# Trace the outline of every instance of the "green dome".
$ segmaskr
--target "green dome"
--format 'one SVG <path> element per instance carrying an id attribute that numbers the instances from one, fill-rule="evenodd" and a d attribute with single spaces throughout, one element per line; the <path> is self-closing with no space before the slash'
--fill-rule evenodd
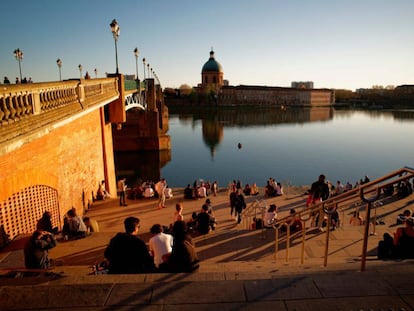
<path id="1" fill-rule="evenodd" d="M 214 52 L 213 49 L 210 53 L 210 57 L 208 61 L 206 62 L 202 68 L 202 73 L 205 72 L 223 72 L 221 64 L 215 60 L 214 56 Z"/>

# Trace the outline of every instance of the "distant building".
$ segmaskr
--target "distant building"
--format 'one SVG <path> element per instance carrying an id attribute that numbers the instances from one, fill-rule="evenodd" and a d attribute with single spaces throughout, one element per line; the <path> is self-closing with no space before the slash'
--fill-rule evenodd
<path id="1" fill-rule="evenodd" d="M 136 75 L 134 74 L 125 74 L 124 77 L 125 80 L 136 80 Z"/>
<path id="2" fill-rule="evenodd" d="M 414 94 L 414 85 L 399 85 L 401 86 L 397 86 L 394 90 L 394 93 L 399 94 Z"/>
<path id="3" fill-rule="evenodd" d="M 307 106 L 330 106 L 334 104 L 335 100 L 335 95 L 333 91 L 328 89 L 313 89 L 314 85 L 312 81 L 300 82 L 292 82 L 292 88 L 284 87 L 254 86 L 248 85 L 230 86 L 227 80 L 222 79 L 224 75 L 222 65 L 214 59 L 214 51 L 210 50 L 210 59 L 203 65 L 201 73 L 201 82 L 195 89 L 200 94 L 208 95 L 200 100 L 203 104 L 211 105 L 226 106 L 250 105 L 261 106 L 296 106 L 300 107 Z"/>
<path id="4" fill-rule="evenodd" d="M 312 81 L 308 81 L 304 82 L 300 81 L 301 82 L 291 82 L 291 87 L 294 88 L 311 89 L 315 88 L 314 87 L 314 83 Z"/>
<path id="5" fill-rule="evenodd" d="M 218 92 L 219 88 L 224 85 L 223 76 L 223 70 L 221 64 L 215 60 L 214 53 L 213 49 L 210 52 L 210 56 L 207 62 L 203 65 L 201 75 L 202 76 L 201 87 L 204 91 L 211 91 Z"/>

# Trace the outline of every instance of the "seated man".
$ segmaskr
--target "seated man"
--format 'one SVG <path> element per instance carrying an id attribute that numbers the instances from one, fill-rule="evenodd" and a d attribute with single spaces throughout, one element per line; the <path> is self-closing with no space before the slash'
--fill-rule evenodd
<path id="1" fill-rule="evenodd" d="M 164 262 L 163 257 L 164 256 L 171 253 L 173 241 L 173 237 L 169 234 L 164 233 L 161 224 L 154 224 L 150 230 L 152 236 L 149 240 L 149 250 L 153 257 L 155 267 L 158 269 L 161 267 Z"/>
<path id="2" fill-rule="evenodd" d="M 215 218 L 208 213 L 208 206 L 207 204 L 203 204 L 201 212 L 196 216 L 196 230 L 201 234 L 206 234 L 215 229 L 216 223 Z"/>
<path id="3" fill-rule="evenodd" d="M 109 261 L 109 274 L 127 274 L 146 273 L 154 271 L 154 263 L 152 258 L 144 241 L 137 237 L 140 226 L 139 224 L 140 220 L 135 217 L 129 217 L 124 220 L 125 233 L 119 233 L 114 237 L 111 240 L 104 253 L 105 258 Z"/>
<path id="4" fill-rule="evenodd" d="M 193 199 L 193 191 L 190 186 L 190 184 L 188 184 L 186 188 L 184 190 L 184 199 Z"/>

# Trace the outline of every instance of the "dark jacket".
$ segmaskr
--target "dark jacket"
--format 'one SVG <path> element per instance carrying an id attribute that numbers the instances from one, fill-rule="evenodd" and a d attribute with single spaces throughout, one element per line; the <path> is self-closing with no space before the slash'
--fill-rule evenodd
<path id="1" fill-rule="evenodd" d="M 56 246 L 57 243 L 55 237 L 51 234 L 45 234 L 39 239 L 34 235 L 29 239 L 24 248 L 25 265 L 27 269 L 50 269 L 50 260 L 48 254 L 48 250 Z"/>
<path id="2" fill-rule="evenodd" d="M 114 237 L 112 238 L 104 253 L 105 257 L 109 262 L 109 274 L 127 274 L 146 273 L 154 271 L 154 265 L 152 257 L 151 257 L 144 241 L 137 237 L 137 236 L 125 233 L 119 233 Z"/>
<path id="3" fill-rule="evenodd" d="M 184 237 L 186 238 L 178 237 L 174 237 L 172 252 L 168 260 L 168 268 L 170 272 L 191 272 L 199 268 L 199 261 L 193 244 L 190 237 Z"/>

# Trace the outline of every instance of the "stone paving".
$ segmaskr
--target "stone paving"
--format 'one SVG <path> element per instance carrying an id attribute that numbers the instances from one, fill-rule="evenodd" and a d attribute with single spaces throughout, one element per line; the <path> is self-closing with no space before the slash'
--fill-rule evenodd
<path id="1" fill-rule="evenodd" d="M 413 207 L 414 195 L 404 199 L 391 201 L 377 208 L 377 215 L 386 223 L 375 227 L 375 234 L 369 237 L 366 271 L 360 272 L 363 231 L 363 226 L 357 227 L 346 225 L 353 210 L 345 211 L 341 228 L 330 232 L 329 255 L 326 268 L 324 264 L 324 247 L 326 240 L 326 233 L 310 229 L 304 243 L 304 262 L 301 263 L 302 244 L 300 239 L 295 239 L 287 253 L 285 243 L 281 243 L 275 258 L 275 230 L 250 230 L 246 224 L 238 224 L 230 217 L 227 192 L 223 190 L 217 197 L 211 197 L 218 224 L 217 229 L 208 235 L 193 237 L 201 263 L 199 271 L 191 274 L 97 275 L 93 275 L 90 266 L 103 259 L 103 252 L 110 238 L 123 229 L 123 218 L 134 215 L 141 219 L 141 238 L 148 242 L 150 226 L 155 223 L 167 225 L 171 222 L 175 204 L 181 201 L 184 205 L 184 217 L 189 220 L 193 211 L 199 211 L 204 200 L 184 200 L 180 192 L 176 191 L 173 198 L 167 200 L 167 208 L 158 210 L 156 199 L 129 200 L 127 207 L 120 207 L 116 199 L 97 202 L 85 213 L 99 222 L 100 232 L 83 239 L 72 241 L 63 241 L 50 251 L 50 256 L 63 264 L 43 273 L 35 273 L 30 277 L 23 269 L 22 241 L 15 241 L 0 253 L 0 268 L 4 272 L 0 279 L 0 310 L 67 310 L 76 308 L 82 310 L 204 310 L 219 308 L 225 310 L 254 310 L 261 308 L 280 310 L 414 310 L 413 261 L 380 261 L 376 259 L 376 247 L 384 232 L 394 232 L 396 215 L 405 209 Z M 290 208 L 301 209 L 306 198 L 300 190 L 287 195 L 266 200 L 266 204 L 277 203 L 281 215 L 287 214 Z M 263 197 L 259 197 L 247 197 L 248 203 Z"/>

